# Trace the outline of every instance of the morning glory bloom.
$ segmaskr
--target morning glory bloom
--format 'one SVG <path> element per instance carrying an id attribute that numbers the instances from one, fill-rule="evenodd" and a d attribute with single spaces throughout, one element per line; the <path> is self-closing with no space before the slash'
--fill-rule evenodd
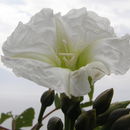
<path id="1" fill-rule="evenodd" d="M 13 72 L 18 76 L 23 77 L 32 81 L 42 86 L 53 89 L 61 93 L 66 93 L 67 95 L 80 96 L 87 94 L 90 90 L 90 85 L 88 79 L 89 75 L 91 77 L 94 83 L 105 75 L 110 75 L 111 73 L 118 74 L 123 74 L 129 69 L 130 65 L 130 44 L 128 35 L 121 37 L 117 37 L 112 28 L 108 19 L 99 16 L 95 13 L 86 10 L 86 8 L 79 9 L 73 9 L 69 11 L 66 15 L 62 16 L 60 13 L 54 14 L 52 9 L 44 9 L 32 17 L 30 21 L 26 25 L 20 22 L 17 27 L 12 34 L 8 38 L 3 45 L 3 52 L 2 61 L 7 67 L 12 68 Z"/>

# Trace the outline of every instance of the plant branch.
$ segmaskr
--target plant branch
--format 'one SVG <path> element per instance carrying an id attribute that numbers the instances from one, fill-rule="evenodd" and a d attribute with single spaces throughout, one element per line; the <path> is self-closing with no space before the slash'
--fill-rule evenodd
<path id="1" fill-rule="evenodd" d="M 56 108 L 54 109 L 45 115 L 42 119 L 43 120 L 48 117 L 48 116 L 60 108 Z M 31 130 L 36 130 L 36 129 L 38 125 L 38 123 L 34 125 Z"/>
<path id="2" fill-rule="evenodd" d="M 93 103 L 93 101 L 88 101 L 90 102 L 81 103 L 80 106 L 82 108 L 91 106 Z"/>

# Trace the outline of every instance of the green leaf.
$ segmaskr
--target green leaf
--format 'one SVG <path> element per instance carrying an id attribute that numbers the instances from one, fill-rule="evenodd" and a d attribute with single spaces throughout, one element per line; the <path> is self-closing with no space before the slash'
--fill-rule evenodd
<path id="1" fill-rule="evenodd" d="M 91 100 L 92 102 L 94 91 L 94 86 L 92 82 L 92 79 L 89 75 L 88 79 L 90 86 L 91 90 L 88 94 L 90 102 Z"/>
<path id="2" fill-rule="evenodd" d="M 18 130 L 22 127 L 27 127 L 32 126 L 33 118 L 34 120 L 34 115 L 35 113 L 33 108 L 29 108 L 26 110 L 18 116 L 17 116 L 15 120 L 15 126 L 16 124 L 15 128 L 16 126 L 16 130 Z"/>
<path id="3" fill-rule="evenodd" d="M 55 107 L 57 108 L 61 108 L 61 103 L 60 98 L 57 93 L 55 96 Z"/>
<path id="4" fill-rule="evenodd" d="M 6 112 L 8 113 L 1 113 L 0 118 L 0 124 L 1 124 L 8 119 L 12 117 L 12 113 L 10 112 Z"/>

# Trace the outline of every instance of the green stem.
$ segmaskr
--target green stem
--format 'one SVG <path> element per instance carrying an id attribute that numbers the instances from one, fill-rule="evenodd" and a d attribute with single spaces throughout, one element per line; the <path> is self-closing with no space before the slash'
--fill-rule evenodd
<path id="1" fill-rule="evenodd" d="M 70 124 L 69 125 L 70 129 L 68 130 L 74 130 L 74 127 L 75 121 L 70 119 Z"/>
<path id="2" fill-rule="evenodd" d="M 80 106 L 82 108 L 91 106 L 93 103 L 93 101 L 88 101 L 90 102 L 81 103 Z"/>
<path id="3" fill-rule="evenodd" d="M 42 118 L 45 111 L 46 107 L 42 105 L 40 111 L 38 119 L 38 123 L 41 124 L 42 122 Z"/>
<path id="4" fill-rule="evenodd" d="M 40 111 L 38 119 L 38 123 L 36 127 L 36 130 L 39 130 L 42 126 L 42 118 L 44 113 L 46 109 L 46 106 L 42 105 Z"/>
<path id="5" fill-rule="evenodd" d="M 69 122 L 70 124 L 69 119 L 65 114 L 64 116 L 64 120 L 65 126 L 65 130 L 69 130 Z"/>
<path id="6" fill-rule="evenodd" d="M 56 108 L 54 109 L 48 113 L 43 117 L 42 116 L 42 120 L 46 119 L 48 116 L 60 108 Z M 40 129 L 41 128 L 37 128 L 42 126 L 43 125 L 39 126 L 38 127 L 39 124 L 38 123 L 34 125 L 31 129 L 32 130 Z"/>
<path id="7" fill-rule="evenodd" d="M 65 121 L 65 129 L 63 130 L 74 130 L 74 127 L 75 121 L 70 119 L 68 116 L 64 115 Z"/>

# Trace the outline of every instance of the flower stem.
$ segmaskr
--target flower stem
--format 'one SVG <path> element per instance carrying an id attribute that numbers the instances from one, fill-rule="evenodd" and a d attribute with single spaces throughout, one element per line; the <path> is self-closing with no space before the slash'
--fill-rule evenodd
<path id="1" fill-rule="evenodd" d="M 48 113 L 43 117 L 42 116 L 42 121 L 46 118 L 51 114 L 60 108 L 56 108 L 54 109 Z M 36 128 L 38 125 L 38 123 L 34 125 L 31 130 L 36 130 Z"/>
<path id="2" fill-rule="evenodd" d="M 75 122 L 74 120 L 70 120 L 70 126 L 69 124 L 70 129 L 68 130 L 74 130 L 74 126 Z"/>
<path id="3" fill-rule="evenodd" d="M 65 129 L 63 130 L 74 130 L 74 128 L 75 120 L 70 119 L 67 115 L 64 115 L 65 122 L 64 120 L 65 124 Z"/>
<path id="4" fill-rule="evenodd" d="M 42 119 L 43 120 L 48 117 L 48 116 L 60 108 L 56 108 L 54 109 L 44 116 Z"/>
<path id="5" fill-rule="evenodd" d="M 69 130 L 69 125 L 70 121 L 68 117 L 65 115 L 64 114 L 64 118 L 65 122 L 64 120 L 65 126 L 65 130 Z"/>
<path id="6" fill-rule="evenodd" d="M 38 123 L 41 124 L 42 122 L 42 118 L 45 111 L 46 107 L 42 105 L 40 111 L 38 119 Z"/>
<path id="7" fill-rule="evenodd" d="M 46 106 L 42 105 L 40 111 L 38 119 L 38 122 L 35 127 L 34 130 L 39 130 L 42 126 L 42 118 L 44 113 L 46 109 Z"/>

